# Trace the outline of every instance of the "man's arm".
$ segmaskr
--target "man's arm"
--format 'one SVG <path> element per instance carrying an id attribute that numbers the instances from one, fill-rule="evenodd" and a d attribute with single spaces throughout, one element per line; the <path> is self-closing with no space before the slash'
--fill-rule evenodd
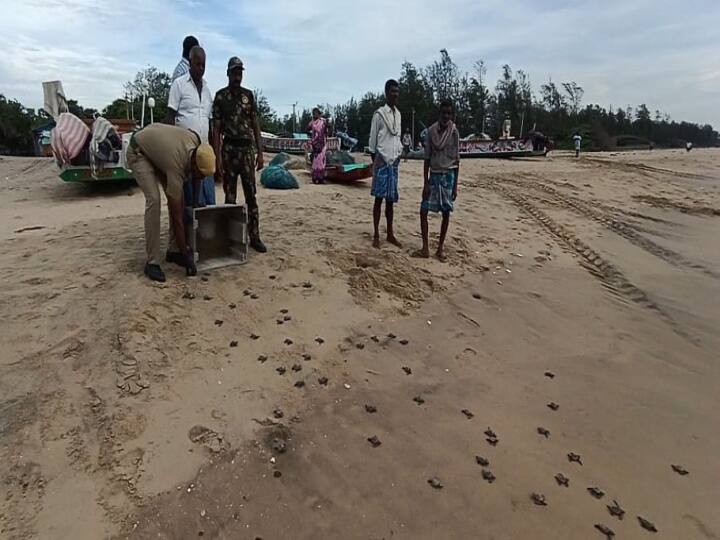
<path id="1" fill-rule="evenodd" d="M 455 179 L 453 189 L 452 196 L 453 202 L 457 197 L 459 178 L 460 160 L 459 151 L 459 133 L 457 129 L 453 135 L 454 155 L 456 165 L 455 172 Z"/>
<path id="2" fill-rule="evenodd" d="M 429 174 L 430 168 L 430 159 L 427 157 L 424 161 L 423 172 L 423 176 L 424 182 L 422 196 L 423 200 L 427 200 L 429 198 L 430 194 Z"/>
<path id="3" fill-rule="evenodd" d="M 370 131 L 369 142 L 369 148 L 372 160 L 374 162 L 376 158 L 377 149 L 378 129 L 379 131 L 378 114 L 374 113 L 372 118 Z"/>
<path id="4" fill-rule="evenodd" d="M 224 175 L 222 157 L 222 121 L 215 116 L 211 123 L 212 127 L 210 141 L 214 150 L 216 158 L 216 179 L 222 179 Z"/>
<path id="5" fill-rule="evenodd" d="M 166 124 L 175 125 L 178 111 L 180 107 L 181 98 L 180 79 L 175 79 L 172 84 L 169 93 L 167 109 L 167 115 L 165 121 Z"/>
<path id="6" fill-rule="evenodd" d="M 172 226 L 178 248 L 185 258 L 186 270 L 186 275 L 193 276 L 197 274 L 197 270 L 194 261 L 194 254 L 190 249 L 187 242 L 183 217 L 184 210 L 183 205 L 182 195 L 178 198 L 168 198 L 168 207 Z"/>
<path id="7" fill-rule="evenodd" d="M 253 125 L 257 152 L 256 167 L 257 171 L 261 171 L 264 166 L 264 162 L 263 149 L 260 126 L 258 115 L 256 110 L 255 112 Z"/>

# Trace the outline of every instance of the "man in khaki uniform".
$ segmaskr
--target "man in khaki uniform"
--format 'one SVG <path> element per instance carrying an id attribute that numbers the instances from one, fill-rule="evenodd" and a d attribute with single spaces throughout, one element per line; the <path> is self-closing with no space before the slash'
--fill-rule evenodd
<path id="1" fill-rule="evenodd" d="M 168 203 L 170 225 L 169 244 L 166 260 L 184 267 L 187 275 L 191 276 L 197 273 L 194 261 L 194 255 L 187 242 L 183 218 L 183 183 L 192 178 L 195 190 L 199 189 L 201 178 L 215 174 L 215 155 L 211 146 L 201 143 L 199 135 L 184 128 L 164 124 L 154 123 L 133 134 L 127 154 L 127 162 L 145 196 L 145 234 L 147 258 L 144 272 L 151 280 L 165 282 L 165 276 L 160 266 L 161 255 L 160 232 L 161 201 L 159 187 L 163 187 Z"/>

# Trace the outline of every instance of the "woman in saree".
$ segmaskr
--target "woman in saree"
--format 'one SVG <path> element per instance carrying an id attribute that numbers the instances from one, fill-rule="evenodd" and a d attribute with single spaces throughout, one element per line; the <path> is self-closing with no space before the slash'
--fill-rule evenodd
<path id="1" fill-rule="evenodd" d="M 324 183 L 325 176 L 326 158 L 327 121 L 321 115 L 320 109 L 316 107 L 312 110 L 313 118 L 308 127 L 311 134 L 311 145 L 312 179 L 313 183 L 318 184 Z"/>

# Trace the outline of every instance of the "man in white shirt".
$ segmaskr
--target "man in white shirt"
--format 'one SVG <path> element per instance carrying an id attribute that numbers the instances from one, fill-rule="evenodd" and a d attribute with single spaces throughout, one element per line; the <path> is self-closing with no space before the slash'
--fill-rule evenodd
<path id="1" fill-rule="evenodd" d="M 189 62 L 189 53 L 192 48 L 199 45 L 197 38 L 193 36 L 186 36 L 183 42 L 183 50 L 181 59 L 172 74 L 171 82 L 179 77 L 188 73 L 190 65 Z"/>
<path id="2" fill-rule="evenodd" d="M 573 138 L 575 150 L 575 157 L 578 158 L 580 153 L 581 147 L 582 138 L 578 131 L 576 132 Z"/>
<path id="3" fill-rule="evenodd" d="M 168 102 L 168 122 L 193 131 L 199 135 L 201 143 L 209 143 L 210 122 L 213 99 L 212 94 L 203 77 L 205 69 L 206 54 L 200 46 L 194 46 L 189 53 L 190 65 L 189 72 L 175 79 L 171 85 Z M 185 191 L 186 205 L 200 206 L 215 205 L 215 185 L 213 176 L 202 179 L 200 193 L 194 193 L 191 183 L 185 183 Z"/>
<path id="4" fill-rule="evenodd" d="M 386 104 L 375 112 L 372 119 L 369 142 L 370 151 L 373 161 L 373 177 L 371 194 L 375 199 L 373 213 L 374 234 L 373 247 L 380 248 L 379 225 L 383 199 L 386 203 L 387 241 L 400 248 L 400 242 L 395 238 L 393 230 L 393 205 L 399 201 L 398 185 L 399 163 L 402 152 L 401 135 L 401 115 L 397 107 L 400 92 L 398 82 L 391 79 L 386 82 L 385 87 Z"/>

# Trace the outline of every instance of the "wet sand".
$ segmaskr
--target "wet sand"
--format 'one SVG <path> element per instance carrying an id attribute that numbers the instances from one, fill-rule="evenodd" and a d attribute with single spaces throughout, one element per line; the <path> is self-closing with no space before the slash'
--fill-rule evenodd
<path id="1" fill-rule="evenodd" d="M 421 162 L 403 163 L 396 223 L 403 248 L 372 249 L 368 186 L 311 185 L 308 174 L 300 174 L 301 190 L 278 193 L 259 188 L 262 229 L 270 253 L 251 256 L 248 264 L 188 279 L 181 270 L 166 264 L 167 284 L 152 284 L 143 275 L 142 195 L 136 186 L 93 188 L 61 183 L 48 159 L 0 159 L 1 331 L 0 336 L 0 538 L 497 538 L 605 538 L 595 525 L 608 526 L 619 538 L 720 539 L 720 487 L 718 411 L 720 298 L 720 150 L 588 154 L 577 160 L 562 152 L 544 160 L 464 160 L 457 209 L 451 220 L 446 263 L 410 257 L 420 244 L 417 210 L 421 187 Z M 607 510 L 615 500 L 625 512 L 622 521 Z M 657 534 L 642 528 L 638 515 L 655 525 Z M 430 220 L 433 245 L 440 219 Z M 599 500 L 587 490 L 594 486 L 605 493 Z M 567 487 L 555 480 L 559 472 L 570 480 Z M 535 504 L 532 494 L 543 495 L 546 506 Z"/>

